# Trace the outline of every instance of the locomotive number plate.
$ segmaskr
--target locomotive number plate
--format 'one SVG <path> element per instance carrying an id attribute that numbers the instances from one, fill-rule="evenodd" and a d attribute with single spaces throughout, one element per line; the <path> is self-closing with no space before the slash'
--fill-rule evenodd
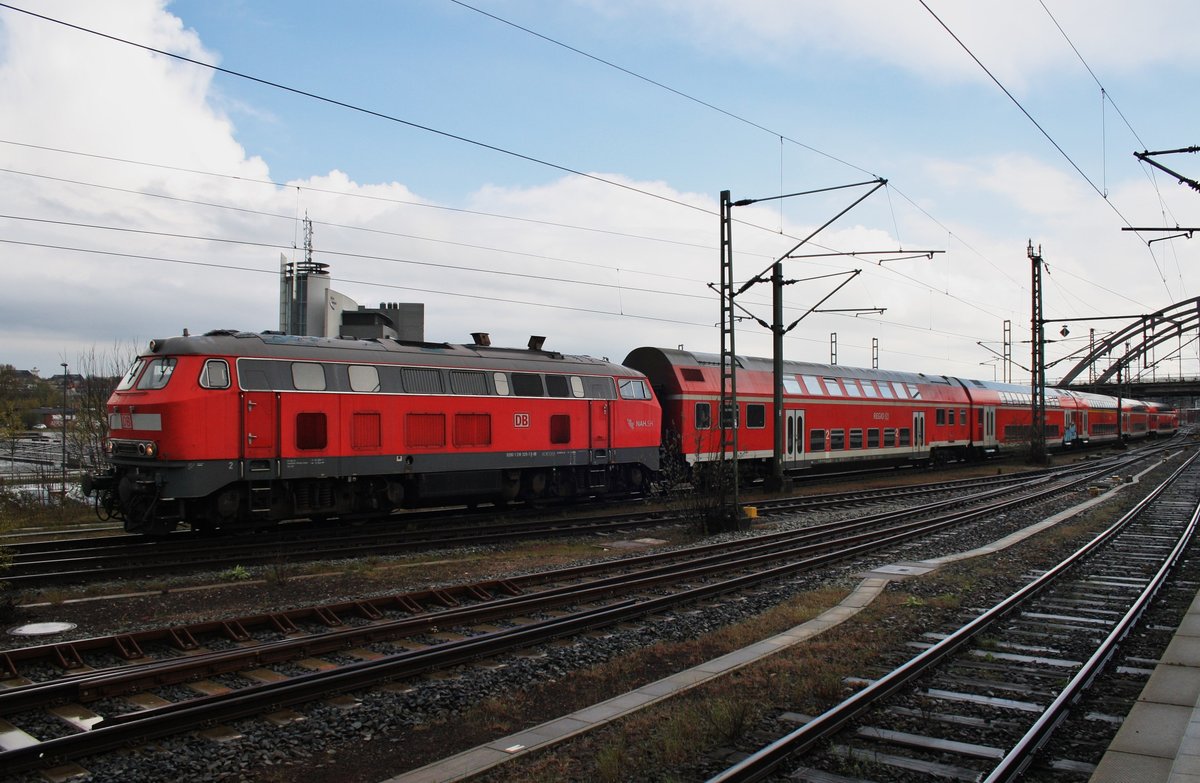
<path id="1" fill-rule="evenodd" d="M 514 413 L 513 426 L 516 428 L 530 428 L 530 414 L 526 413 Z"/>

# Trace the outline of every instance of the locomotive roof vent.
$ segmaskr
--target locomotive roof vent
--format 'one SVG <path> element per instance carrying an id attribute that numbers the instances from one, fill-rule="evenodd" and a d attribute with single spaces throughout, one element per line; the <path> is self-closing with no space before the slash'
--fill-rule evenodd
<path id="1" fill-rule="evenodd" d="M 491 342 L 489 333 L 481 332 L 473 332 L 471 335 L 474 345 L 481 346 L 490 346 Z"/>
<path id="2" fill-rule="evenodd" d="M 543 347 L 546 337 L 534 335 L 529 338 L 528 345 L 529 350 L 534 351 L 541 351 Z"/>

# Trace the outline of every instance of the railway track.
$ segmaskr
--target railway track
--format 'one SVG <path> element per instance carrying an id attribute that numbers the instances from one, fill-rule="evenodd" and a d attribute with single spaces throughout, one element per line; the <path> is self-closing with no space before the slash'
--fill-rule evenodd
<path id="1" fill-rule="evenodd" d="M 1200 515 L 1200 461 L 1194 456 L 1128 514 L 1068 559 L 966 624 L 931 641 L 921 653 L 890 672 L 862 678 L 854 695 L 710 779 L 714 783 L 783 779 L 799 781 L 922 780 L 931 779 L 1014 781 L 1036 763 L 1047 780 L 1086 780 L 1095 759 L 1073 757 L 1073 750 L 1088 743 L 1059 742 L 1055 757 L 1037 756 L 1083 693 L 1115 655 L 1119 644 L 1130 635 L 1191 544 Z"/>
<path id="2" fill-rule="evenodd" d="M 132 535 L 79 538 L 11 544 L 4 547 L 12 560 L 3 578 L 21 588 L 187 573 L 233 567 L 398 554 L 460 545 L 488 545 L 536 537 L 607 535 L 629 530 L 686 523 L 686 512 L 673 510 L 668 502 L 658 507 L 617 514 L 561 514 L 548 518 L 544 512 L 527 512 L 498 521 L 456 511 L 444 513 L 423 512 L 373 523 L 346 527 L 291 526 L 255 535 L 213 539 L 184 534 L 155 539 Z M 1040 477 L 1119 470 L 1131 457 L 1124 455 L 1044 472 L 1029 472 L 982 478 L 941 481 L 915 486 L 834 493 L 755 501 L 760 516 L 908 501 L 950 492 L 968 492 L 979 488 L 1011 486 Z"/>
<path id="3" fill-rule="evenodd" d="M 282 722 L 298 719 L 289 709 L 318 699 L 453 667 L 593 629 L 629 622 L 774 581 L 791 579 L 830 563 L 976 521 L 1019 505 L 1057 496 L 1096 479 L 1096 472 L 1037 482 L 1038 487 L 988 489 L 914 511 L 890 513 L 753 538 L 564 569 L 505 580 L 324 607 L 8 651 L 0 655 L 7 679 L 0 695 L 0 766 L 15 771 L 58 763 L 139 742 L 258 715 Z"/>

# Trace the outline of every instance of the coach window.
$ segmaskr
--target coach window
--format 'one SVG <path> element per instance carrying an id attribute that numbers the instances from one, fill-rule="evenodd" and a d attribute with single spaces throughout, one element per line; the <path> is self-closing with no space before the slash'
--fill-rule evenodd
<path id="1" fill-rule="evenodd" d="M 861 449 L 863 445 L 863 429 L 851 429 L 849 432 L 849 448 L 854 449 Z"/>
<path id="2" fill-rule="evenodd" d="M 825 450 L 825 431 L 821 429 L 814 429 L 810 431 L 809 452 L 820 452 Z"/>
<path id="3" fill-rule="evenodd" d="M 946 410 L 940 408 L 936 410 L 936 425 L 946 425 Z"/>
<path id="4" fill-rule="evenodd" d="M 227 389 L 230 385 L 229 363 L 222 359 L 210 359 L 205 362 L 199 381 L 201 387 L 211 389 Z"/>
<path id="5" fill-rule="evenodd" d="M 711 404 L 707 402 L 698 402 L 695 406 L 695 427 L 699 430 L 709 429 L 712 423 Z"/>
<path id="6" fill-rule="evenodd" d="M 653 399 L 644 381 L 639 379 L 627 378 L 622 378 L 618 382 L 620 396 L 624 399 L 639 400 L 646 400 Z"/>
<path id="7" fill-rule="evenodd" d="M 806 375 L 801 377 L 809 393 L 815 395 L 825 395 L 825 390 L 818 379 L 816 377 Z"/>
<path id="8" fill-rule="evenodd" d="M 879 381 L 878 386 L 882 398 L 893 399 L 895 395 L 889 382 L 883 381 Z"/>
<path id="9" fill-rule="evenodd" d="M 854 379 L 843 379 L 843 381 L 847 395 L 853 397 L 861 397 L 862 393 L 859 386 L 859 382 Z"/>
<path id="10" fill-rule="evenodd" d="M 862 380 L 861 383 L 866 396 L 870 398 L 877 398 L 879 394 L 873 381 Z"/>
<path id="11" fill-rule="evenodd" d="M 327 440 L 326 417 L 324 413 L 314 412 L 316 413 L 298 413 L 296 417 L 296 448 L 302 450 L 318 450 L 326 448 Z"/>
<path id="12" fill-rule="evenodd" d="M 911 432 L 909 428 L 899 428 L 899 446 L 906 447 L 911 445 Z"/>
<path id="13" fill-rule="evenodd" d="M 498 372 L 493 374 L 493 378 L 497 395 L 506 396 L 510 394 L 509 382 L 507 377 L 504 373 Z"/>
<path id="14" fill-rule="evenodd" d="M 358 392 L 378 392 L 380 388 L 379 375 L 376 367 L 365 365 L 352 365 L 348 367 L 349 382 L 352 390 Z"/>
<path id="15" fill-rule="evenodd" d="M 582 378 L 578 376 L 572 376 L 568 379 L 570 380 L 571 393 L 574 398 L 582 398 L 585 396 L 585 392 Z"/>
<path id="16" fill-rule="evenodd" d="M 873 428 L 867 431 L 867 448 L 878 448 L 880 444 L 880 430 Z"/>
<path id="17" fill-rule="evenodd" d="M 907 391 L 910 398 L 915 399 L 921 399 L 921 394 L 920 390 L 918 386 L 914 384 L 906 384 Z"/>
<path id="18" fill-rule="evenodd" d="M 789 375 L 785 375 L 782 380 L 784 389 L 787 394 L 796 395 L 802 395 L 804 392 L 800 384 L 794 376 Z"/>
<path id="19" fill-rule="evenodd" d="M 883 436 L 884 438 L 883 443 L 884 447 L 894 447 L 896 444 L 896 430 L 891 428 L 883 430 Z"/>
<path id="20" fill-rule="evenodd" d="M 765 427 L 766 420 L 765 413 L 765 406 L 760 404 L 749 404 L 747 407 L 746 417 L 747 427 L 753 429 L 760 429 Z"/>
<path id="21" fill-rule="evenodd" d="M 545 394 L 541 376 L 536 374 L 522 373 L 513 373 L 511 378 L 512 382 L 513 393 L 517 396 L 536 397 L 543 397 Z"/>
<path id="22" fill-rule="evenodd" d="M 291 365 L 293 385 L 296 390 L 313 391 L 323 391 L 327 388 L 323 365 L 313 363 L 302 363 L 298 362 Z"/>
<path id="23" fill-rule="evenodd" d="M 570 388 L 567 376 L 547 374 L 545 378 L 548 396 L 558 398 L 563 398 L 571 396 Z"/>
<path id="24" fill-rule="evenodd" d="M 959 409 L 959 420 L 963 425 L 969 424 L 966 409 Z"/>
<path id="25" fill-rule="evenodd" d="M 955 409 L 948 409 L 948 425 L 955 425 L 956 421 L 955 413 Z"/>
<path id="26" fill-rule="evenodd" d="M 145 363 L 143 359 L 140 358 L 135 360 L 117 387 L 117 390 L 126 390 L 132 388 L 138 376 L 139 371 L 141 370 Z"/>
<path id="27" fill-rule="evenodd" d="M 830 450 L 841 450 L 845 448 L 845 434 L 844 430 L 839 429 L 829 430 L 829 446 Z"/>
<path id="28" fill-rule="evenodd" d="M 837 379 L 835 378 L 825 378 L 824 383 L 827 393 L 831 396 L 842 396 L 843 393 Z"/>

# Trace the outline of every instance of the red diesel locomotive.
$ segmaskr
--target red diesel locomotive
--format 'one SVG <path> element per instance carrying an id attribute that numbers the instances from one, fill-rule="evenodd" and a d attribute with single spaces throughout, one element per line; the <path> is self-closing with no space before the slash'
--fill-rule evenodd
<path id="1" fill-rule="evenodd" d="M 336 516 L 449 502 L 504 501 L 640 490 L 659 466 L 659 407 L 644 377 L 611 362 L 543 350 L 537 337 L 526 351 L 491 347 L 483 334 L 472 345 L 313 338 L 216 330 L 205 335 L 157 340 L 134 363 L 109 400 L 109 472 L 85 479 L 85 493 L 98 493 L 99 507 L 121 518 L 130 532 L 165 533 L 183 523 L 202 529 L 254 526 L 285 518 Z"/>

